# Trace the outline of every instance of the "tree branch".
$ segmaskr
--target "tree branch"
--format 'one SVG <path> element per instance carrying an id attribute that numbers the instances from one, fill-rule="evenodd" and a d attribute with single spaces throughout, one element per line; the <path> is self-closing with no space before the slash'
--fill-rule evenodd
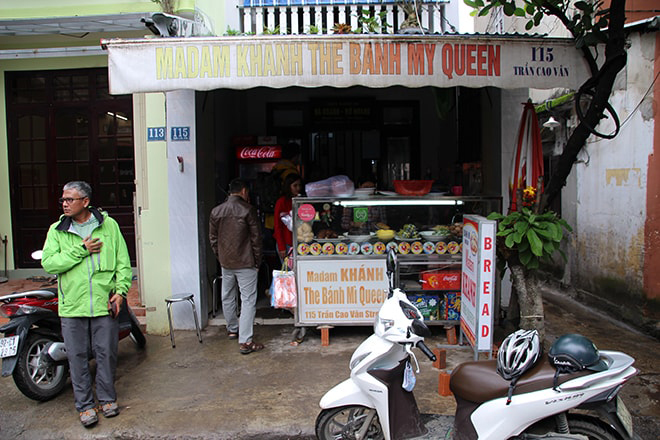
<path id="1" fill-rule="evenodd" d="M 608 40 L 605 51 L 606 58 L 603 67 L 583 85 L 583 88 L 594 89 L 594 95 L 586 115 L 573 132 L 567 142 L 556 169 L 549 181 L 542 199 L 542 211 L 544 211 L 560 193 L 565 184 L 579 153 L 584 146 L 591 133 L 587 127 L 596 127 L 604 115 L 603 113 L 612 91 L 617 74 L 626 64 L 627 58 L 625 50 L 625 36 L 623 27 L 625 20 L 625 0 L 612 0 L 610 11 L 610 18 L 608 32 Z"/>

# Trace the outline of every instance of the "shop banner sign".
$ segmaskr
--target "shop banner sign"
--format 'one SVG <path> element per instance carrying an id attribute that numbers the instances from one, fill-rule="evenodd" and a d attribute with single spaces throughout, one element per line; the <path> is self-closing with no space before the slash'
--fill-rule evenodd
<path id="1" fill-rule="evenodd" d="M 387 295 L 389 285 L 386 273 L 386 258 L 338 261 L 334 260 L 298 260 L 296 266 L 296 272 L 298 291 L 298 322 L 305 324 L 372 324 Z"/>
<path id="2" fill-rule="evenodd" d="M 258 87 L 284 88 L 293 86 L 308 87 L 344 87 L 361 86 L 377 88 L 399 85 L 409 87 L 451 87 L 455 86 L 546 89 L 558 87 L 576 90 L 589 76 L 589 69 L 580 52 L 571 40 L 551 38 L 505 38 L 494 36 L 390 36 L 353 35 L 349 36 L 281 36 L 164 38 L 129 40 L 101 40 L 108 53 L 110 93 L 115 94 L 167 91 L 184 89 L 209 90 L 222 88 L 243 89 Z"/>
<path id="3" fill-rule="evenodd" d="M 465 215 L 463 230 L 463 249 L 461 291 L 461 306 L 460 319 L 461 329 L 466 336 L 475 351 L 491 351 L 493 338 L 493 321 L 496 265 L 495 258 L 495 246 L 496 222 L 477 215 Z"/>

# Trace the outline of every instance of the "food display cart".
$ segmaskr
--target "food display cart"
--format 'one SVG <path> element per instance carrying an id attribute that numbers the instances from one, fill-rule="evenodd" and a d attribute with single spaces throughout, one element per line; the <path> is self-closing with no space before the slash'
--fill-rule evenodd
<path id="1" fill-rule="evenodd" d="M 477 214 L 485 216 L 494 211 L 501 211 L 501 197 L 427 195 L 423 196 L 401 196 L 390 192 L 348 197 L 299 197 L 293 199 L 293 248 L 298 297 L 298 305 L 295 318 L 297 326 L 371 325 L 387 294 L 386 252 L 393 248 L 398 254 L 398 273 L 394 274 L 395 285 L 405 290 L 409 298 L 421 311 L 427 324 L 450 326 L 459 325 L 461 287 L 463 214 Z"/>

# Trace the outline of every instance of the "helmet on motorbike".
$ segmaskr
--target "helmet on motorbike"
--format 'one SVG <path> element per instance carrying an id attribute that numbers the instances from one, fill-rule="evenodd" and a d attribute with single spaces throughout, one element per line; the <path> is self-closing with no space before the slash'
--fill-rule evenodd
<path id="1" fill-rule="evenodd" d="M 567 334 L 558 338 L 553 344 L 548 353 L 550 363 L 561 372 L 571 372 L 580 371 L 586 369 L 594 371 L 605 371 L 608 367 L 607 363 L 601 358 L 598 350 L 592 341 L 582 335 L 576 334 Z"/>
<path id="2" fill-rule="evenodd" d="M 497 365 L 497 372 L 506 380 L 511 380 L 519 377 L 533 366 L 540 357 L 541 351 L 540 339 L 537 330 L 523 330 L 521 329 L 507 336 L 503 342 L 498 352 Z"/>

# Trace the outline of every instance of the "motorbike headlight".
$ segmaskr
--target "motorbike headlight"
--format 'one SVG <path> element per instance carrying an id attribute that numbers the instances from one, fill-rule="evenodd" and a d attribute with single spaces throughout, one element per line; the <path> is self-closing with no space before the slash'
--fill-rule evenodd
<path id="1" fill-rule="evenodd" d="M 364 359 L 372 353 L 366 353 L 353 359 L 350 363 L 349 368 L 352 370 Z"/>
<path id="2" fill-rule="evenodd" d="M 388 319 L 384 319 L 379 317 L 380 324 L 382 325 L 385 331 L 386 331 L 394 326 L 394 320 Z"/>

